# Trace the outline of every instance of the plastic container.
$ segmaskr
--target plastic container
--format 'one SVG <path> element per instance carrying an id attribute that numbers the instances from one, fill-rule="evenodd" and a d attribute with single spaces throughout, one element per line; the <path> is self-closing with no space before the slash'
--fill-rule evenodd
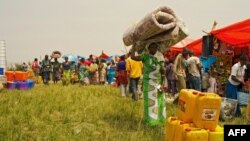
<path id="1" fill-rule="evenodd" d="M 32 80 L 27 80 L 29 90 L 30 89 L 34 87 L 34 81 Z"/>
<path id="2" fill-rule="evenodd" d="M 177 119 L 177 117 L 169 117 L 167 121 L 167 124 L 165 130 L 166 128 L 165 135 L 165 141 L 173 141 L 175 136 L 175 131 L 176 125 L 180 124 L 180 120 Z"/>
<path id="3" fill-rule="evenodd" d="M 183 134 L 183 140 L 181 141 L 208 141 L 208 131 L 203 129 L 197 128 L 187 127 L 189 128 L 185 128 Z"/>
<path id="4" fill-rule="evenodd" d="M 193 117 L 196 110 L 195 106 L 196 98 L 199 92 L 200 94 L 200 92 L 195 90 L 189 89 L 182 89 L 180 92 L 178 103 L 177 113 L 177 117 L 181 120 L 183 120 L 185 122 L 193 122 Z"/>
<path id="5" fill-rule="evenodd" d="M 6 84 L 7 88 L 8 89 L 16 89 L 17 87 L 17 82 L 13 81 L 7 81 L 7 86 Z"/>
<path id="6" fill-rule="evenodd" d="M 7 81 L 14 81 L 15 73 L 14 71 L 5 71 L 5 76 L 7 77 Z"/>
<path id="7" fill-rule="evenodd" d="M 0 67 L 0 75 L 3 75 L 4 73 L 4 68 Z"/>
<path id="8" fill-rule="evenodd" d="M 208 134 L 208 141 L 224 141 L 224 128 L 223 128 L 220 126 L 218 124 L 215 130 L 216 131 L 209 131 Z"/>
<path id="9" fill-rule="evenodd" d="M 201 93 L 197 95 L 196 101 L 196 105 L 195 112 L 194 116 L 193 121 L 196 127 L 204 129 L 215 130 L 215 129 L 218 124 L 220 114 L 221 106 L 221 97 L 215 94 L 209 93 L 210 94 Z"/>
<path id="10" fill-rule="evenodd" d="M 18 81 L 26 81 L 28 78 L 28 73 L 27 72 L 17 71 L 15 73 L 15 80 Z"/>
<path id="11" fill-rule="evenodd" d="M 181 120 L 178 124 L 177 122 L 174 133 L 174 137 L 173 141 L 183 141 L 183 133 L 185 129 L 185 128 L 190 127 L 194 127 L 194 124 L 192 123 L 186 123 L 182 121 Z M 169 141 L 171 141 L 170 139 Z"/>
<path id="12" fill-rule="evenodd" d="M 28 88 L 28 82 L 26 81 L 19 81 L 17 82 L 18 88 L 18 89 L 23 90 L 27 90 Z"/>

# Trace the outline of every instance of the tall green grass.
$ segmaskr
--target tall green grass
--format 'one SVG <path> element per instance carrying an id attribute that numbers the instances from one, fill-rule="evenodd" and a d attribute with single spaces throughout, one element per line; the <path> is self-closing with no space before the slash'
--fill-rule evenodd
<path id="1" fill-rule="evenodd" d="M 113 141 L 148 141 L 163 140 L 164 136 L 164 127 L 158 126 L 154 127 L 150 127 L 144 124 L 143 119 L 143 101 L 141 100 L 133 102 L 130 97 L 120 97 L 118 88 L 108 86 L 86 86 L 72 85 L 63 87 L 60 83 L 56 85 L 52 84 L 48 86 L 39 85 L 30 90 L 8 90 L 6 89 L 0 92 L 0 141 L 10 141 L 15 140 L 26 141 L 44 141 L 96 141 L 102 140 Z M 246 124 L 249 122 L 244 118 L 238 118 L 227 122 L 223 122 L 220 124 Z M 175 114 L 176 105 L 167 105 L 167 112 L 168 116 L 176 115 Z"/>
<path id="2" fill-rule="evenodd" d="M 163 136 L 163 127 L 149 127 L 143 124 L 143 101 L 133 102 L 129 97 L 120 97 L 118 89 L 110 86 L 85 86 L 73 85 L 64 87 L 60 84 L 56 85 L 52 85 L 48 86 L 41 85 L 29 90 L 2 90 L 0 97 L 0 140 L 39 140 L 64 141 L 95 140 L 102 140 L 115 141 L 119 140 L 130 141 L 135 140 L 133 141 L 142 140 L 140 141 L 162 140 Z"/>

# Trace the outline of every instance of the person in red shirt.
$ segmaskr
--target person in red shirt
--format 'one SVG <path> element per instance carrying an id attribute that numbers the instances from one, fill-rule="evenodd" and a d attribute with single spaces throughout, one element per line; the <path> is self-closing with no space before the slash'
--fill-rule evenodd
<path id="1" fill-rule="evenodd" d="M 32 63 L 32 69 L 34 73 L 35 77 L 35 79 L 37 82 L 40 71 L 40 66 L 37 58 L 36 57 Z"/>

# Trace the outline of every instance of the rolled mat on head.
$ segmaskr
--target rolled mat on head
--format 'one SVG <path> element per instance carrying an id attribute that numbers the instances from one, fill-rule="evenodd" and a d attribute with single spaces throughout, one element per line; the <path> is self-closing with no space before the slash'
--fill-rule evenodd
<path id="1" fill-rule="evenodd" d="M 124 44 L 128 46 L 133 44 L 138 41 L 143 40 L 162 32 L 173 28 L 176 26 L 176 19 L 174 13 L 170 8 L 166 7 L 160 7 L 148 14 L 140 21 L 137 24 L 130 27 L 129 28 L 125 33 L 123 36 L 123 40 Z"/>
<path id="2" fill-rule="evenodd" d="M 144 17 L 139 23 L 135 25 L 130 27 L 124 34 L 123 36 L 123 40 L 124 44 L 128 46 L 131 45 L 135 46 L 135 49 L 140 52 L 140 51 L 144 50 L 145 45 L 154 42 L 160 43 L 161 47 L 160 51 L 164 51 L 168 49 L 168 47 L 172 46 L 186 37 L 187 37 L 188 33 L 187 29 L 184 23 L 174 14 L 173 10 L 168 7 L 164 6 L 158 8 Z"/>
<path id="3" fill-rule="evenodd" d="M 53 51 L 51 55 L 52 58 L 60 58 L 61 56 L 61 52 L 59 51 Z"/>
<path id="4" fill-rule="evenodd" d="M 179 22 L 178 20 L 177 25 L 175 28 L 159 34 L 149 38 L 146 40 L 136 42 L 134 45 L 135 50 L 139 53 L 143 52 L 144 49 L 146 45 L 153 43 L 158 43 L 159 47 L 159 51 L 164 52 L 168 51 L 170 47 L 187 37 L 187 29 L 185 27 L 184 22 L 183 24 L 180 20 Z"/>

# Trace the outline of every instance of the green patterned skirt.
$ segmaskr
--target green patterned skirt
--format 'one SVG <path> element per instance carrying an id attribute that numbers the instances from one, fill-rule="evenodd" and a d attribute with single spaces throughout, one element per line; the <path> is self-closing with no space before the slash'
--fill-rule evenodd
<path id="1" fill-rule="evenodd" d="M 63 85 L 69 85 L 70 83 L 71 74 L 71 70 L 64 70 L 63 72 L 63 76 L 62 81 Z"/>
<path id="2" fill-rule="evenodd" d="M 165 96 L 163 92 L 159 92 L 157 89 L 158 82 L 157 79 L 143 79 L 143 85 L 144 103 L 144 116 L 146 124 L 153 126 L 156 125 L 165 125 L 166 115 L 166 107 Z"/>

